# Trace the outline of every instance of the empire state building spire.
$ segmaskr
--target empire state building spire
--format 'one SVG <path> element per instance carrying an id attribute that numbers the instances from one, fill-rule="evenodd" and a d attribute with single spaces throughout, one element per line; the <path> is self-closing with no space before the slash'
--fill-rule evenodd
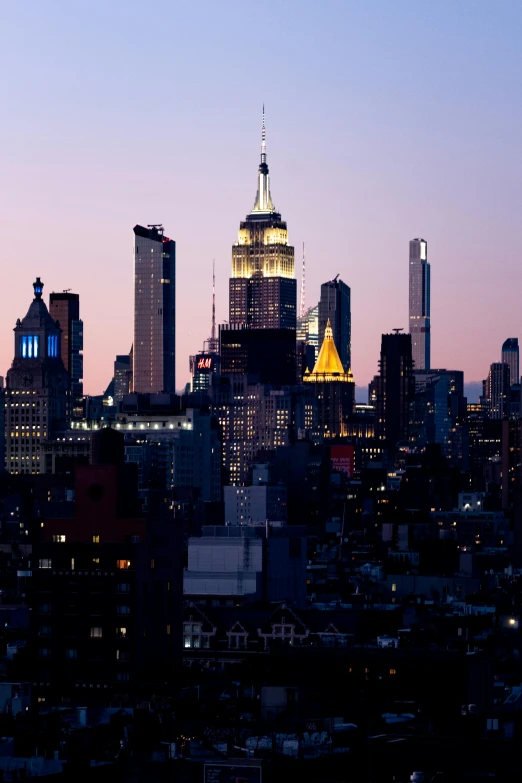
<path id="1" fill-rule="evenodd" d="M 271 213 L 276 211 L 270 193 L 270 183 L 269 170 L 266 161 L 266 137 L 264 104 L 263 103 L 262 122 L 261 145 L 261 160 L 258 171 L 258 187 L 255 204 L 252 213 Z"/>

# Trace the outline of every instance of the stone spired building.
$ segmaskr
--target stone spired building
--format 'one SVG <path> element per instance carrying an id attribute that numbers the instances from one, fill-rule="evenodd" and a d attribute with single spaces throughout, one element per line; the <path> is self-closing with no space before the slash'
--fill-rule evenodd
<path id="1" fill-rule="evenodd" d="M 266 141 L 263 109 L 261 160 L 258 171 L 258 187 L 254 207 L 240 226 L 238 240 L 232 250 L 232 276 L 230 280 L 229 323 L 253 328 L 274 329 L 296 329 L 296 281 L 294 277 L 294 248 L 288 244 L 287 226 L 275 208 L 271 197 L 269 171 L 266 159 Z"/>
<path id="2" fill-rule="evenodd" d="M 338 353 L 333 337 L 333 330 L 328 319 L 318 358 L 312 372 L 306 372 L 303 379 L 305 383 L 310 383 L 314 384 L 318 408 L 317 414 L 319 430 L 325 438 L 333 438 L 342 437 L 347 434 L 347 422 L 354 409 L 355 397 L 355 385 L 351 370 L 345 370 Z"/>
<path id="3" fill-rule="evenodd" d="M 18 474 L 35 474 L 43 472 L 41 444 L 52 437 L 53 430 L 63 428 L 66 422 L 69 391 L 69 379 L 61 355 L 61 339 L 62 331 L 50 314 L 42 298 L 43 284 L 38 277 L 34 284 L 34 298 L 24 319 L 18 320 L 14 330 L 15 336 L 15 355 L 11 367 L 7 373 L 5 399 L 6 466 L 8 472 Z"/>

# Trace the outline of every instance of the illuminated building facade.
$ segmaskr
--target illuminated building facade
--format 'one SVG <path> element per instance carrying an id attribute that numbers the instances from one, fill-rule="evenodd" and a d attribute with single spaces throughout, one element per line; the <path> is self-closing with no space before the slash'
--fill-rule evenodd
<path id="1" fill-rule="evenodd" d="M 427 260 L 427 242 L 423 239 L 416 239 L 410 240 L 409 247 L 409 330 L 412 341 L 412 355 L 415 367 L 417 370 L 430 369 L 431 336 L 430 329 L 430 265 Z"/>
<path id="2" fill-rule="evenodd" d="M 306 372 L 303 379 L 305 383 L 312 383 L 316 394 L 317 406 L 317 422 L 320 435 L 325 438 L 343 437 L 347 435 L 347 425 L 349 417 L 353 414 L 355 402 L 355 386 L 353 376 L 350 370 L 345 370 L 334 341 L 332 328 L 329 319 L 326 325 L 324 337 L 317 361 L 311 373 Z"/>
<path id="3" fill-rule="evenodd" d="M 294 248 L 288 244 L 287 225 L 275 209 L 270 192 L 269 170 L 266 160 L 266 144 L 264 118 L 263 114 L 261 157 L 258 173 L 258 189 L 254 206 L 245 221 L 241 222 L 237 241 L 232 249 L 232 276 L 230 280 L 229 321 L 231 325 L 243 325 L 251 328 L 272 329 L 296 329 L 296 281 L 294 277 Z"/>
<path id="4" fill-rule="evenodd" d="M 219 352 L 204 351 L 189 358 L 189 362 L 191 377 L 191 391 L 203 391 L 209 388 L 212 380 L 212 376 L 219 372 L 220 360 Z"/>
<path id="5" fill-rule="evenodd" d="M 175 242 L 163 235 L 163 227 L 158 225 L 145 227 L 138 225 L 134 227 L 135 242 L 134 280 L 134 332 L 133 355 L 133 391 L 140 393 L 175 392 Z"/>
<path id="6" fill-rule="evenodd" d="M 52 318 L 42 298 L 43 284 L 38 277 L 34 284 L 34 298 L 24 319 L 18 320 L 14 330 L 15 336 L 15 354 L 11 367 L 7 373 L 5 398 L 6 466 L 8 472 L 18 474 L 37 474 L 44 471 L 41 447 L 43 442 L 52 436 L 53 430 L 63 428 L 66 422 L 69 391 L 69 379 L 61 355 L 61 329 Z"/>

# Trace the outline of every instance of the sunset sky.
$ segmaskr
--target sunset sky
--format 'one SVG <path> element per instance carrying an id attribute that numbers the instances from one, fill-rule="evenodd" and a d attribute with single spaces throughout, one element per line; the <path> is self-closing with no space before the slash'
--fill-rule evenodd
<path id="1" fill-rule="evenodd" d="M 13 326 L 27 312 L 36 275 L 44 280 L 46 299 L 52 290 L 70 289 L 80 294 L 85 340 L 85 391 L 100 394 L 110 381 L 115 354 L 128 352 L 132 341 L 133 225 L 161 222 L 177 244 L 177 387 L 189 380 L 188 355 L 199 350 L 210 331 L 213 257 L 216 261 L 218 322 L 228 317 L 228 288 L 232 243 L 255 198 L 262 104 L 266 106 L 267 150 L 273 200 L 288 225 L 290 242 L 295 246 L 298 287 L 302 241 L 306 241 L 308 306 L 318 302 L 320 284 L 338 274 L 352 290 L 352 368 L 357 385 L 365 385 L 377 371 L 381 332 L 408 325 L 408 241 L 416 236 L 427 239 L 432 281 L 432 366 L 464 370 L 467 382 L 484 378 L 507 337 L 521 337 L 522 143 L 522 4 L 518 1 L 343 0 L 262 2 L 150 2 L 32 0 L 0 4 L 0 263 L 3 300 L 0 310 L 0 374 L 5 375 L 13 356 Z"/>

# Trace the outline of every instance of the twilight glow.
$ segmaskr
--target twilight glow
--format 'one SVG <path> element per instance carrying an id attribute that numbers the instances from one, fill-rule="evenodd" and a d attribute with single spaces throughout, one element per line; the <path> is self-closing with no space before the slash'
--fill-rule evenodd
<path id="1" fill-rule="evenodd" d="M 70 6 L 53 0 L 43 5 L 10 3 L 3 8 L 0 35 L 1 162 L 0 167 L 1 260 L 3 304 L 0 314 L 0 374 L 4 375 L 13 358 L 13 328 L 30 304 L 35 276 L 45 281 L 45 295 L 68 288 L 80 294 L 85 337 L 85 391 L 102 393 L 110 379 L 115 355 L 129 350 L 132 341 L 133 225 L 161 222 L 177 244 L 177 388 L 189 380 L 188 359 L 210 334 L 213 257 L 216 261 L 218 322 L 228 318 L 228 283 L 239 222 L 251 210 L 256 195 L 262 103 L 266 104 L 266 145 L 272 200 L 288 224 L 288 242 L 298 250 L 306 241 L 307 261 L 306 305 L 317 303 L 320 284 L 339 274 L 352 290 L 352 368 L 356 384 L 363 385 L 376 373 L 381 333 L 408 324 L 408 245 L 414 236 L 427 239 L 431 269 L 431 366 L 464 370 L 467 381 L 483 379 L 507 337 L 521 337 L 519 295 L 522 285 L 520 242 L 522 108 L 518 98 L 522 76 L 518 31 L 522 23 L 522 6 L 516 2 L 493 4 L 350 2 L 263 3 L 263 14 L 240 3 L 100 2 Z"/>

